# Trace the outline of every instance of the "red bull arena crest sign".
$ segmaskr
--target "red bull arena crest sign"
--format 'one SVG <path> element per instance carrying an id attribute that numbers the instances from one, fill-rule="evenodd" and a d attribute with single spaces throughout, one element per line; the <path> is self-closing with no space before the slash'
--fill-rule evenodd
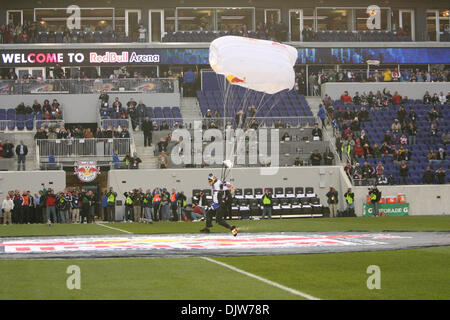
<path id="1" fill-rule="evenodd" d="M 96 161 L 80 161 L 76 163 L 75 172 L 80 181 L 85 182 L 90 182 L 96 179 L 97 176 L 100 172 L 99 167 L 98 169 Z"/>

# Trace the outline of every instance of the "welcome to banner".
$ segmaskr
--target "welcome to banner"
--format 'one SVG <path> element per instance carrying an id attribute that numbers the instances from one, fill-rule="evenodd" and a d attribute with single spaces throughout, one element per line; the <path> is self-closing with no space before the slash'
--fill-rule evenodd
<path id="1" fill-rule="evenodd" d="M 150 64 L 161 65 L 209 65 L 209 48 L 138 48 L 134 49 L 102 48 L 85 49 L 63 48 L 55 44 L 56 48 L 48 49 L 8 49 L 0 48 L 0 67 L 29 67 L 52 66 L 58 63 L 64 66 L 93 66 L 116 65 L 146 65 Z M 303 48 L 297 48 L 298 54 L 297 64 L 360 64 L 365 65 L 367 60 L 376 60 L 383 64 L 428 64 L 441 63 L 446 64 L 450 63 L 450 48 L 346 48 Z"/>
<path id="2" fill-rule="evenodd" d="M 408 216 L 409 214 L 409 203 L 396 203 L 392 204 L 379 204 L 379 215 L 383 214 L 387 216 Z M 364 204 L 364 216 L 373 216 L 373 205 L 371 204 Z"/>

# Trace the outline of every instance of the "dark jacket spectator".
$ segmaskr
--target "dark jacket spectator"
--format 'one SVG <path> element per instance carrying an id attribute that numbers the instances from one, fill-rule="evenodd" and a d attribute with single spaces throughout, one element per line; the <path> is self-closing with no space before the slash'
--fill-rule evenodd
<path id="1" fill-rule="evenodd" d="M 313 140 L 322 140 L 322 130 L 319 128 L 317 122 L 312 130 L 312 132 Z M 318 138 L 315 138 L 316 137 Z"/>
<path id="2" fill-rule="evenodd" d="M 14 155 L 14 145 L 8 140 L 6 140 L 5 144 L 3 146 L 3 157 L 6 158 L 12 158 Z"/>
<path id="3" fill-rule="evenodd" d="M 424 171 L 423 178 L 423 183 L 428 184 L 432 184 L 434 183 L 435 173 L 431 170 L 430 166 L 427 166 L 426 170 Z"/>
<path id="4" fill-rule="evenodd" d="M 407 181 L 408 176 L 409 168 L 406 163 L 407 162 L 403 161 L 402 162 L 400 166 L 399 173 L 401 180 L 402 184 L 407 184 L 408 180 Z"/>
<path id="5" fill-rule="evenodd" d="M 442 168 L 444 167 L 440 167 L 436 172 L 436 176 L 438 184 L 445 184 L 446 182 L 446 171 Z"/>
<path id="6" fill-rule="evenodd" d="M 323 154 L 324 164 L 327 165 L 332 165 L 333 163 L 334 158 L 334 154 L 330 151 L 329 147 L 327 147 L 325 152 Z"/>
<path id="7" fill-rule="evenodd" d="M 311 164 L 314 166 L 316 166 L 320 165 L 322 158 L 321 154 L 317 151 L 319 150 L 314 150 L 310 157 Z"/>

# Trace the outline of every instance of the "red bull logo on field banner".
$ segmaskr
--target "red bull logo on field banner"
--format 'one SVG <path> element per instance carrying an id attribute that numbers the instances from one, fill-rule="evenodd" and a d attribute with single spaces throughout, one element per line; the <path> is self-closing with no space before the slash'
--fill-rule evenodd
<path id="1" fill-rule="evenodd" d="M 101 172 L 100 171 L 96 164 L 96 161 L 79 161 L 81 162 L 77 162 L 75 169 L 75 173 L 80 180 L 80 181 L 85 182 L 90 182 L 96 179 L 97 175 Z"/>

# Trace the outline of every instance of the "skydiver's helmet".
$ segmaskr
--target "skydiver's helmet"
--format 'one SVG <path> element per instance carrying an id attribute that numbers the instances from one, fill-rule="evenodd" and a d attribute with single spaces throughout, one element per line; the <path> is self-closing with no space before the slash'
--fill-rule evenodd
<path id="1" fill-rule="evenodd" d="M 208 178 L 208 182 L 211 186 L 212 185 L 217 181 L 217 177 L 211 173 L 212 174 L 209 174 Z"/>

